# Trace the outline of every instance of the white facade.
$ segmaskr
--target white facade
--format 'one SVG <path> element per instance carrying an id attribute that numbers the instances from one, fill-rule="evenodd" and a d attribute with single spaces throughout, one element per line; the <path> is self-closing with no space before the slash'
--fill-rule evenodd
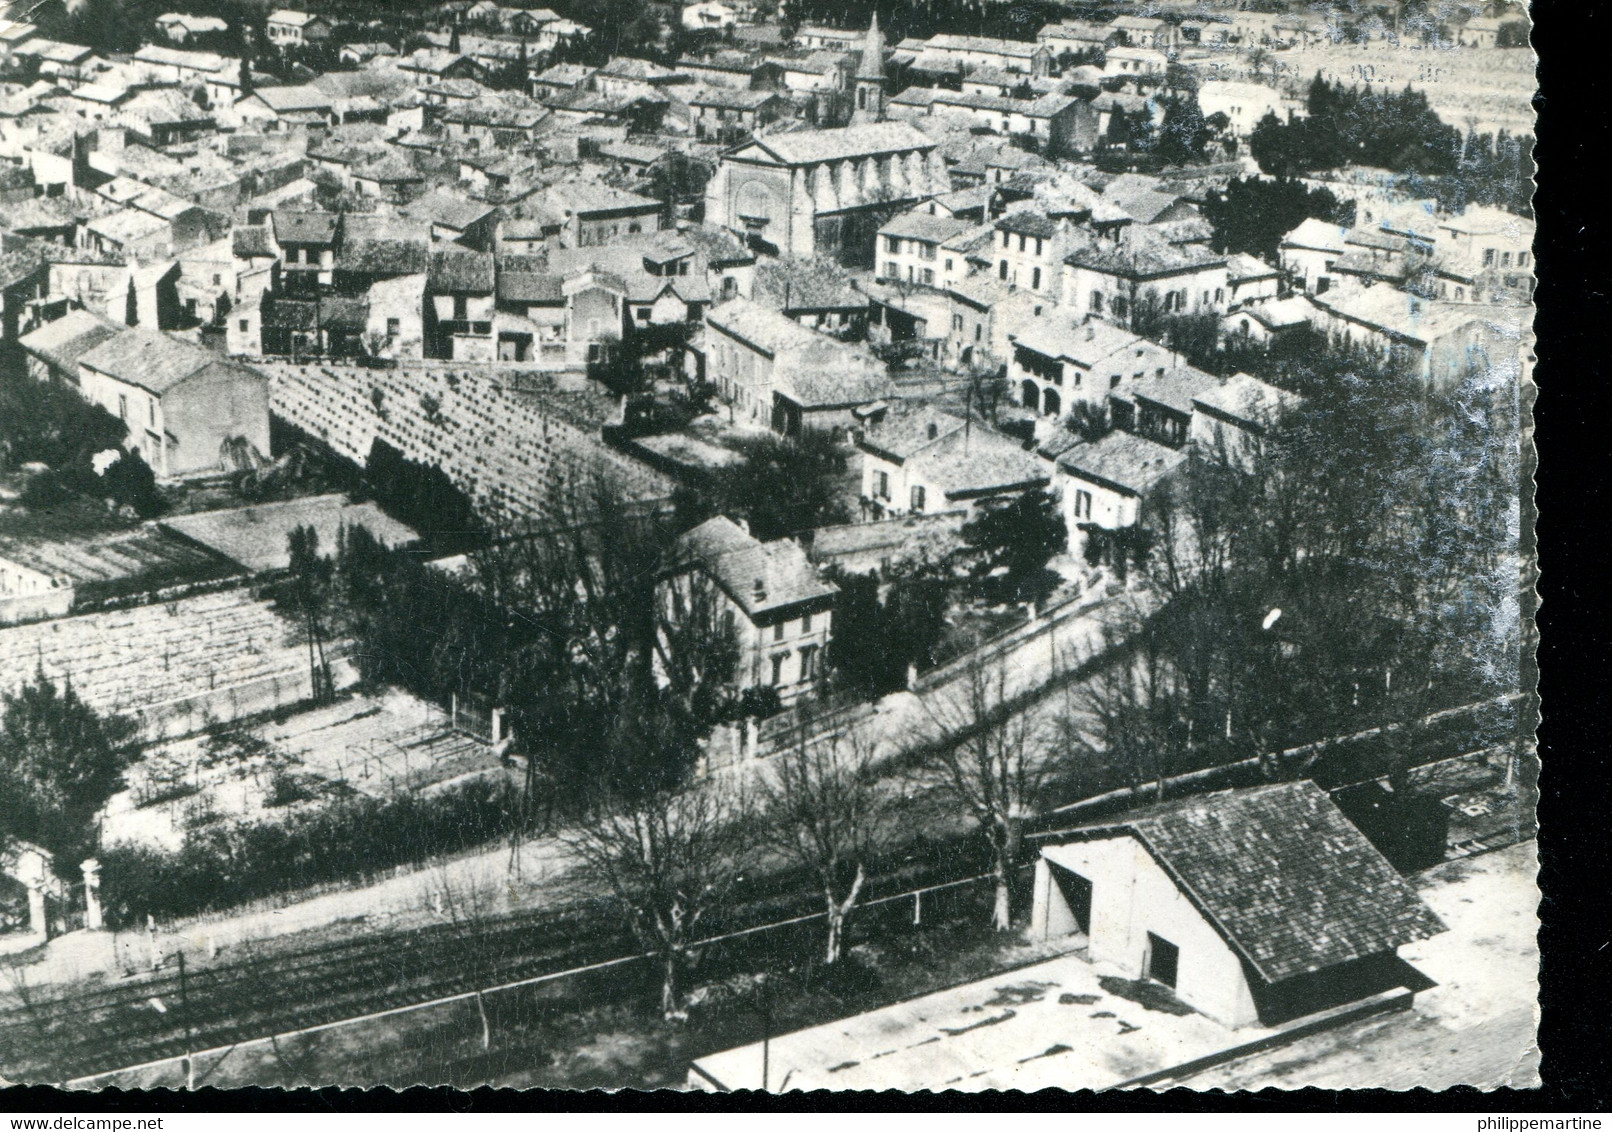
<path id="1" fill-rule="evenodd" d="M 1183 1002 L 1221 1024 L 1235 1029 L 1259 1023 L 1256 1004 L 1239 956 L 1137 839 L 1124 834 L 1044 848 L 1036 867 L 1032 938 L 1046 938 L 1079 930 L 1076 908 L 1061 894 L 1082 887 L 1069 874 L 1089 883 L 1089 911 L 1085 926 L 1091 962 L 1132 980 L 1158 974 L 1156 960 L 1161 943 L 1176 948 L 1174 994 Z"/>

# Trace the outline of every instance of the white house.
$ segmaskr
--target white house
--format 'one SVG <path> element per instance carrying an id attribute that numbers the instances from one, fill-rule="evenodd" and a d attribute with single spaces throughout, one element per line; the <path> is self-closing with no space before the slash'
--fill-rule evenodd
<path id="1" fill-rule="evenodd" d="M 824 658 L 832 637 L 837 587 L 819 577 L 800 545 L 789 538 L 766 543 L 753 538 L 744 526 L 719 515 L 681 535 L 674 545 L 655 587 L 664 623 L 678 626 L 698 622 L 733 633 L 740 652 L 735 681 L 739 688 L 772 687 L 786 704 L 807 694 L 824 673 Z"/>
<path id="2" fill-rule="evenodd" d="M 1186 464 L 1186 452 L 1129 432 L 1113 431 L 1095 442 L 1078 443 L 1056 456 L 1056 484 L 1068 532 L 1071 553 L 1083 553 L 1095 527 L 1110 532 L 1133 528 L 1144 519 L 1143 509 L 1151 490 Z"/>
<path id="3" fill-rule="evenodd" d="M 1237 138 L 1246 138 L 1267 114 L 1274 114 L 1280 119 L 1286 118 L 1280 92 L 1264 84 L 1223 80 L 1203 81 L 1198 90 L 1198 102 L 1205 119 L 1221 112 L 1228 119 L 1227 132 Z"/>
<path id="4" fill-rule="evenodd" d="M 1279 245 L 1281 267 L 1297 280 L 1302 280 L 1302 288 L 1311 295 L 1322 295 L 1336 285 L 1338 278 L 1334 273 L 1336 263 L 1345 253 L 1346 228 L 1314 218 L 1308 218 L 1283 237 Z"/>
<path id="5" fill-rule="evenodd" d="M 1442 933 L 1446 926 L 1314 782 L 1302 781 L 1220 792 L 1156 804 L 1064 835 L 1066 842 L 1045 845 L 1036 866 L 1032 937 L 1086 936 L 1091 963 L 1125 977 L 1162 984 L 1186 1005 L 1229 1028 L 1275 1025 L 1338 1006 L 1427 984 L 1395 954 L 1399 947 Z"/>
<path id="6" fill-rule="evenodd" d="M 1046 463 L 1014 440 L 977 421 L 970 421 L 925 405 L 906 410 L 892 409 L 884 419 L 862 431 L 855 440 L 862 454 L 861 506 L 864 519 L 878 519 L 953 510 L 997 502 L 1049 485 L 1050 477 Z"/>
<path id="7" fill-rule="evenodd" d="M 279 47 L 295 47 L 328 39 L 331 33 L 331 24 L 325 17 L 315 14 L 293 10 L 282 9 L 272 12 L 267 18 L 265 28 L 269 44 Z"/>
<path id="8" fill-rule="evenodd" d="M 219 471 L 224 442 L 244 439 L 263 456 L 270 455 L 267 379 L 261 374 L 166 333 L 133 326 L 79 356 L 79 388 L 86 399 L 107 409 L 128 426 L 127 448 L 138 451 L 160 480 Z"/>
<path id="9" fill-rule="evenodd" d="M 684 27 L 689 30 L 719 30 L 735 26 L 738 18 L 734 8 L 717 0 L 700 0 L 700 2 L 689 4 L 682 9 L 681 20 Z"/>

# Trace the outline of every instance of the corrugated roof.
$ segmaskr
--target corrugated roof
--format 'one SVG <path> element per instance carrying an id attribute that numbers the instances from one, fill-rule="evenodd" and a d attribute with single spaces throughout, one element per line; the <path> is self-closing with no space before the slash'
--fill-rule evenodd
<path id="1" fill-rule="evenodd" d="M 1392 950 L 1446 931 L 1446 926 L 1318 786 L 1307 780 L 1217 793 L 1150 806 L 1091 832 L 1120 831 L 1136 835 L 1216 928 L 1266 982 L 1275 982 Z"/>

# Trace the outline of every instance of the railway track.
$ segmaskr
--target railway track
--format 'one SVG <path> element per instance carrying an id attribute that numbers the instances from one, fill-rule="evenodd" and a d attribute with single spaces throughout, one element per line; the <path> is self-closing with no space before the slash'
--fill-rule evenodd
<path id="1" fill-rule="evenodd" d="M 15 979 L 0 990 L 10 1003 L 0 1011 L 0 1073 L 15 1081 L 63 1081 L 328 1024 L 620 959 L 638 950 L 602 905 L 590 903 L 459 924 L 444 924 L 408 932 L 369 936 L 297 949 L 243 948 L 215 962 L 192 965 L 183 979 L 174 967 L 56 994 L 31 993 Z M 711 926 L 712 935 L 756 928 L 819 910 L 818 898 L 799 877 L 778 875 L 753 882 L 743 900 Z M 966 845 L 933 843 L 926 860 L 909 859 L 866 893 L 866 903 L 924 885 L 952 882 L 973 872 Z M 1530 828 L 1498 829 L 1450 846 L 1448 860 L 1488 851 L 1532 836 Z"/>

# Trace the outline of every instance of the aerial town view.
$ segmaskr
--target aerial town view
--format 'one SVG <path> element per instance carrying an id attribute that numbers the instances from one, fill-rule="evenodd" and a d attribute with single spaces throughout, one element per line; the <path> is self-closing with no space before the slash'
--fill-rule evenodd
<path id="1" fill-rule="evenodd" d="M 1526 5 L 1509 0 L 563 0 L 535 9 L 485 0 L 317 0 L 298 10 L 247 0 L 23 0 L 0 17 L 0 1080 L 77 1090 L 406 1085 L 749 1091 L 1528 1087 L 1539 1084 L 1533 502 L 1533 53 Z"/>

